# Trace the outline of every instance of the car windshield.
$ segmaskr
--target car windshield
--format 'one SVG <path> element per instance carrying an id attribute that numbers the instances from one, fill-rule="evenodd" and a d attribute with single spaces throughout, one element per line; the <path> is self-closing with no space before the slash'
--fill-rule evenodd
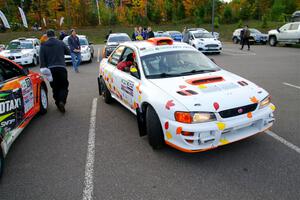
<path id="1" fill-rule="evenodd" d="M 80 38 L 79 41 L 81 46 L 85 45 L 89 45 L 87 39 L 83 38 Z"/>
<path id="2" fill-rule="evenodd" d="M 32 42 L 10 42 L 7 48 L 7 50 L 22 49 L 33 49 L 33 45 Z"/>
<path id="3" fill-rule="evenodd" d="M 194 37 L 197 38 L 214 38 L 212 34 L 210 33 L 194 33 Z"/>
<path id="4" fill-rule="evenodd" d="M 108 42 L 116 42 L 118 43 L 130 41 L 132 40 L 127 36 L 113 36 L 108 38 Z"/>
<path id="5" fill-rule="evenodd" d="M 156 32 L 155 35 L 155 37 L 170 37 L 170 34 L 166 33 L 162 32 L 164 33 L 160 33 Z"/>
<path id="6" fill-rule="evenodd" d="M 261 32 L 256 29 L 250 29 L 250 32 L 253 33 L 257 34 L 261 34 Z"/>
<path id="7" fill-rule="evenodd" d="M 191 75 L 195 74 L 211 72 L 219 70 L 219 67 L 208 58 L 202 54 L 196 51 L 170 51 L 168 52 L 159 53 L 143 56 L 141 57 L 141 61 L 144 72 L 146 77 L 151 79 L 152 78 L 162 78 L 178 76 Z"/>

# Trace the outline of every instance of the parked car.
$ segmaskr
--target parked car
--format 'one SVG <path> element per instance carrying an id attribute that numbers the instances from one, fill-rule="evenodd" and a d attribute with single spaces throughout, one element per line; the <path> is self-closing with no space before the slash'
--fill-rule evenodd
<path id="1" fill-rule="evenodd" d="M 92 62 L 92 60 L 94 56 L 94 49 L 92 45 L 94 43 L 89 42 L 88 38 L 84 35 L 77 35 L 79 38 L 79 40 L 81 48 L 81 54 L 82 62 Z M 65 62 L 68 63 L 72 62 L 72 59 L 70 55 L 65 55 Z M 68 38 L 71 36 L 66 36 L 63 40 L 63 41 L 68 47 Z"/>
<path id="2" fill-rule="evenodd" d="M 0 158 L 0 177 L 4 168 L 4 158 L 7 154 L 12 144 L 28 124 L 38 113 L 43 114 L 47 112 L 48 105 L 47 90 L 46 84 L 42 76 L 38 73 L 23 68 L 14 62 L 4 57 L 0 57 L 0 82 L 1 86 L 0 91 Z"/>
<path id="3" fill-rule="evenodd" d="M 131 41 L 131 40 L 127 33 L 112 33 L 112 35 L 111 33 L 106 41 L 105 39 L 106 44 L 104 48 L 103 49 L 103 58 L 105 58 L 109 56 L 115 49 L 120 43 Z"/>
<path id="4" fill-rule="evenodd" d="M 277 29 L 271 30 L 268 32 L 269 38 L 269 43 L 271 46 L 275 46 L 278 44 L 276 43 L 289 44 L 299 44 L 300 42 L 300 22 L 291 22 L 293 23 L 288 23 Z"/>
<path id="5" fill-rule="evenodd" d="M 183 38 L 183 42 L 189 44 L 200 51 L 206 53 L 220 53 L 222 49 L 222 45 L 220 41 L 213 36 L 212 34 L 205 30 L 198 29 L 194 30 L 195 29 L 190 29 L 184 33 Z"/>
<path id="6" fill-rule="evenodd" d="M 154 32 L 154 37 L 167 37 L 172 38 L 170 34 L 167 32 L 161 31 L 158 31 Z"/>
<path id="7" fill-rule="evenodd" d="M 297 11 L 296 11 L 292 14 L 291 19 L 292 22 L 300 22 L 300 10 L 299 10 Z"/>
<path id="8" fill-rule="evenodd" d="M 184 152 L 198 152 L 218 147 L 252 136 L 273 126 L 274 118 L 273 114 L 275 107 L 270 101 L 269 93 L 257 85 L 246 79 L 222 69 L 200 52 L 191 46 L 181 42 L 175 42 L 170 38 L 152 38 L 145 41 L 124 43 L 119 45 L 115 51 L 107 58 L 103 59 L 100 64 L 98 80 L 99 94 L 103 96 L 105 102 L 109 104 L 114 99 L 134 114 L 137 118 L 140 136 L 148 135 L 149 144 L 155 149 L 161 148 L 165 143 Z M 126 61 L 128 57 L 134 58 L 128 71 L 123 71 L 118 68 L 119 63 Z"/>
<path id="9" fill-rule="evenodd" d="M 174 41 L 176 41 L 181 42 L 183 37 L 182 33 L 181 33 L 178 31 L 167 31 L 167 32 L 171 37 Z"/>
<path id="10" fill-rule="evenodd" d="M 249 42 L 255 43 L 266 44 L 268 41 L 268 34 L 264 34 L 262 33 L 258 30 L 253 28 L 249 28 L 250 34 Z M 233 43 L 237 44 L 239 43 L 241 39 L 240 37 L 240 33 L 242 29 L 243 28 L 238 28 L 240 29 L 236 29 L 233 33 L 232 39 Z"/>
<path id="11" fill-rule="evenodd" d="M 36 38 L 20 38 L 11 41 L 6 48 L 7 49 L 2 51 L 1 50 L 0 55 L 9 59 L 21 65 L 31 65 L 36 66 L 39 62 L 40 41 Z"/>

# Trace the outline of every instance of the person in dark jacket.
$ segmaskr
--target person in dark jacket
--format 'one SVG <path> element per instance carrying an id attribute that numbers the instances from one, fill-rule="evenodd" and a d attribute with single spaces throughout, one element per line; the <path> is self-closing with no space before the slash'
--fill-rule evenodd
<path id="1" fill-rule="evenodd" d="M 244 45 L 247 44 L 248 48 L 248 52 L 250 49 L 250 44 L 249 40 L 250 36 L 250 31 L 248 26 L 247 24 L 241 32 L 242 37 L 241 41 L 242 39 L 242 43 L 241 50 L 243 50 Z"/>
<path id="2" fill-rule="evenodd" d="M 65 112 L 65 105 L 67 100 L 68 92 L 68 88 L 69 84 L 64 55 L 70 55 L 70 50 L 63 42 L 56 39 L 54 30 L 48 30 L 47 33 L 48 40 L 41 45 L 40 52 L 40 68 L 46 68 L 50 69 L 53 79 L 50 83 L 53 92 L 53 96 L 55 103 L 59 110 L 63 113 Z"/>
<path id="3" fill-rule="evenodd" d="M 80 65 L 81 61 L 81 48 L 79 39 L 74 28 L 73 30 L 72 28 L 71 33 L 71 34 L 68 39 L 68 44 L 70 48 L 72 61 L 72 64 L 75 72 L 77 73 L 79 72 L 78 67 Z"/>
<path id="4" fill-rule="evenodd" d="M 148 27 L 147 32 L 147 39 L 152 38 L 154 38 L 155 37 L 151 27 Z"/>

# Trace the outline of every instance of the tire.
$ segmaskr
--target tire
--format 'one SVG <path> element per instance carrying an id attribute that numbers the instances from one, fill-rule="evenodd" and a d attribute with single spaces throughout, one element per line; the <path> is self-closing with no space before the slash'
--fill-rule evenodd
<path id="1" fill-rule="evenodd" d="M 4 169 L 4 159 L 3 154 L 0 148 L 0 179 L 1 179 Z"/>
<path id="2" fill-rule="evenodd" d="M 150 146 L 152 146 L 153 149 L 161 149 L 164 145 L 164 139 L 163 132 L 159 118 L 157 114 L 153 108 L 149 105 L 147 108 L 146 113 L 146 129 Z"/>
<path id="3" fill-rule="evenodd" d="M 275 36 L 272 36 L 269 38 L 269 42 L 270 46 L 276 46 L 277 42 L 277 40 Z"/>
<path id="4" fill-rule="evenodd" d="M 45 86 L 42 85 L 40 88 L 40 109 L 39 114 L 43 115 L 47 113 L 48 105 L 48 100 L 47 91 L 45 87 Z"/>
<path id="5" fill-rule="evenodd" d="M 103 98 L 105 102 L 105 103 L 109 104 L 112 103 L 112 99 L 113 100 L 111 96 L 111 94 L 102 78 L 100 80 L 100 85 L 102 93 Z"/>
<path id="6" fill-rule="evenodd" d="M 235 44 L 239 44 L 237 43 L 239 42 L 237 37 L 234 37 L 233 39 L 233 43 Z"/>

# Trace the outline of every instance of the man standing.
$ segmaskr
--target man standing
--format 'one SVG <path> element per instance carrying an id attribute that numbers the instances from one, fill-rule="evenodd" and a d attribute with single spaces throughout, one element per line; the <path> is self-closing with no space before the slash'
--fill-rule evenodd
<path id="1" fill-rule="evenodd" d="M 65 106 L 68 94 L 68 88 L 69 84 L 64 55 L 70 55 L 70 50 L 63 42 L 56 39 L 54 30 L 48 30 L 47 33 L 48 40 L 41 45 L 40 54 L 40 68 L 46 68 L 50 69 L 53 79 L 50 83 L 53 93 L 53 97 L 56 105 L 60 112 L 65 113 Z"/>
<path id="2" fill-rule="evenodd" d="M 151 27 L 149 25 L 147 32 L 147 39 L 152 38 L 154 38 L 154 34 Z"/>
<path id="3" fill-rule="evenodd" d="M 75 71 L 77 73 L 79 72 L 78 67 L 80 65 L 81 61 L 81 55 L 80 50 L 81 52 L 80 42 L 78 36 L 77 37 L 76 32 L 74 28 L 73 30 L 72 28 L 70 37 L 68 39 L 68 43 L 70 48 L 72 61 L 72 64 Z"/>
<path id="4" fill-rule="evenodd" d="M 250 35 L 250 31 L 248 25 L 246 25 L 243 30 L 243 33 L 241 30 L 242 34 L 242 39 L 241 37 L 242 43 L 241 50 L 243 50 L 244 45 L 247 44 L 248 48 L 248 52 L 250 49 L 250 45 L 249 41 Z"/>

